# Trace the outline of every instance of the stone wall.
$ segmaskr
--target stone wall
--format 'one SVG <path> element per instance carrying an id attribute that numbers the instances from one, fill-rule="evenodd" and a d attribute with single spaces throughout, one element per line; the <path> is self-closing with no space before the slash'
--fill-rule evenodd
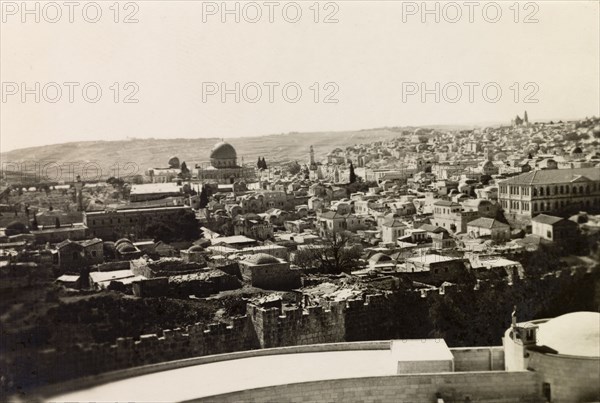
<path id="1" fill-rule="evenodd" d="M 194 325 L 181 329 L 165 330 L 160 334 L 143 335 L 137 341 L 132 338 L 118 338 L 115 344 L 94 344 L 82 347 L 76 345 L 67 350 L 46 350 L 22 355 L 12 362 L 0 361 L 0 372 L 28 386 L 36 386 L 126 368 L 198 356 L 219 354 L 258 348 L 255 332 L 246 317 L 234 318 L 232 324 L 220 323 L 204 326 Z"/>
<path id="2" fill-rule="evenodd" d="M 328 310 L 320 306 L 309 307 L 306 311 L 299 307 L 291 309 L 283 309 L 283 313 L 278 307 L 265 308 L 249 305 L 247 310 L 248 316 L 254 327 L 260 347 L 265 348 L 322 343 L 332 343 L 344 341 L 344 303 L 332 303 Z"/>
<path id="3" fill-rule="evenodd" d="M 447 402 L 464 402 L 468 396 L 472 402 L 512 403 L 517 402 L 542 403 L 536 372 L 489 372 L 422 374 L 330 380 L 282 385 L 242 391 L 196 400 L 196 402 L 266 402 L 270 403 L 291 402 L 341 402 L 394 403 L 398 402 L 425 403 L 435 402 L 437 392 Z"/>
<path id="4" fill-rule="evenodd" d="M 451 351 L 454 357 L 454 369 L 456 372 L 467 371 L 499 371 L 504 370 L 504 351 L 503 347 L 496 346 L 494 347 L 467 348 L 452 348 Z"/>
<path id="5" fill-rule="evenodd" d="M 546 354 L 533 351 L 528 351 L 529 356 L 528 363 L 528 367 L 540 374 L 540 383 L 545 383 L 549 384 L 552 402 L 561 403 L 576 401 L 586 402 L 596 401 L 600 401 L 600 360 L 597 358 L 589 358 L 573 357 L 562 355 Z"/>
<path id="6" fill-rule="evenodd" d="M 114 344 L 91 345 L 82 347 L 76 346 L 63 350 L 36 351 L 30 350 L 19 355 L 18 360 L 10 361 L 0 356 L 0 372 L 8 379 L 25 388 L 32 386 L 141 365 L 204 355 L 263 348 L 348 341 L 435 337 L 443 337 L 452 346 L 456 340 L 466 340 L 467 336 L 489 344 L 499 343 L 502 332 L 509 326 L 511 298 L 506 298 L 507 315 L 500 315 L 499 309 L 487 301 L 485 306 L 489 311 L 474 314 L 481 315 L 479 329 L 472 318 L 463 326 L 452 321 L 450 330 L 457 328 L 462 333 L 428 334 L 432 309 L 457 309 L 472 303 L 473 294 L 469 293 L 460 299 L 454 298 L 466 293 L 454 291 L 452 287 L 442 295 L 439 291 L 423 294 L 410 291 L 385 295 L 367 295 L 362 299 L 339 302 L 323 302 L 321 306 L 285 309 L 260 307 L 248 304 L 246 317 L 234 319 L 233 325 L 218 324 L 207 327 L 195 326 L 144 336 L 138 342 L 131 339 L 120 339 Z M 522 300 L 517 301 L 523 320 L 527 320 L 547 308 L 532 305 L 537 301 L 546 305 L 556 292 L 567 287 L 576 288 L 583 282 L 590 280 L 587 276 L 577 276 L 566 272 L 547 277 L 543 282 L 529 285 L 526 290 L 536 293 L 523 295 L 521 286 L 503 291 L 499 295 L 521 295 Z M 503 369 L 503 355 L 496 349 L 470 347 L 466 349 L 453 349 L 456 371 L 494 370 Z M 497 340 L 485 341 L 481 337 L 477 330 L 490 327 L 490 320 L 501 330 Z M 454 311 L 441 310 L 444 319 L 450 320 Z M 578 306 L 565 305 L 563 309 L 574 309 Z M 506 318 L 506 323 L 494 323 L 503 321 L 493 317 Z M 482 299 L 489 293 L 480 292 Z"/>

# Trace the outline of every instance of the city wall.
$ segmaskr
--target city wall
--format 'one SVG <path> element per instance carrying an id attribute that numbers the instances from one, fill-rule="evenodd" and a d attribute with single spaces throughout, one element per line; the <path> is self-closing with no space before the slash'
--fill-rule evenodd
<path id="1" fill-rule="evenodd" d="M 409 292 L 399 295 L 365 295 L 364 298 L 339 302 L 325 302 L 318 306 L 293 308 L 259 307 L 248 303 L 246 316 L 234 318 L 231 324 L 221 323 L 207 326 L 195 325 L 180 329 L 166 330 L 158 334 L 144 335 L 138 340 L 127 338 L 117 339 L 116 343 L 96 344 L 49 350 L 24 352 L 14 359 L 0 358 L 0 371 L 14 384 L 26 388 L 132 367 L 194 357 L 265 348 L 350 341 L 424 337 L 421 329 L 417 329 L 416 324 L 427 320 L 427 311 L 434 300 L 441 301 L 457 292 L 454 287 L 448 287 L 441 295 L 439 290 L 425 293 Z M 502 351 L 495 348 L 467 348 L 453 350 L 456 371 L 486 371 L 503 369 L 504 365 Z M 554 286 L 541 285 L 545 293 L 552 292 L 556 285 L 576 285 L 577 276 L 567 273 L 560 273 L 543 280 Z"/>

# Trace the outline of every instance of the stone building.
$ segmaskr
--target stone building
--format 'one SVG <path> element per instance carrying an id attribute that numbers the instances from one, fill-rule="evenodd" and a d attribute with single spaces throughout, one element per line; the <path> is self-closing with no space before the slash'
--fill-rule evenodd
<path id="1" fill-rule="evenodd" d="M 89 240 L 81 241 L 77 241 L 66 240 L 56 245 L 54 262 L 62 272 L 78 272 L 83 268 L 100 263 L 104 262 L 103 247 L 102 239 L 95 238 Z"/>
<path id="2" fill-rule="evenodd" d="M 600 209 L 600 167 L 586 168 L 542 170 L 531 171 L 499 182 L 499 201 L 505 212 L 528 218 L 531 218 L 541 213 L 551 213 L 567 207 L 576 207 L 581 210 Z"/>
<path id="3" fill-rule="evenodd" d="M 234 147 L 230 144 L 223 141 L 214 145 L 211 150 L 210 159 L 210 165 L 196 166 L 197 169 L 198 179 L 204 182 L 212 182 L 224 184 L 232 184 L 240 180 L 245 182 L 252 181 L 256 176 L 255 168 L 249 168 L 238 165 L 237 157 L 237 153 Z"/>
<path id="4" fill-rule="evenodd" d="M 538 374 L 541 388 L 545 401 L 558 402 L 588 402 L 600 400 L 600 389 L 598 381 L 600 377 L 600 314 L 596 312 L 574 312 L 551 319 L 546 319 L 517 323 L 514 314 L 512 327 L 506 330 L 503 339 L 506 371 L 530 371 Z"/>
<path id="5" fill-rule="evenodd" d="M 238 262 L 243 279 L 254 287 L 277 290 L 289 290 L 301 286 L 300 274 L 298 271 L 290 269 L 290 264 L 284 260 L 265 253 L 258 253 Z"/>
<path id="6" fill-rule="evenodd" d="M 381 225 L 382 237 L 382 242 L 385 244 L 395 244 L 397 240 L 405 235 L 405 232 L 408 227 L 407 225 L 396 217 L 392 216 L 385 219 Z"/>
<path id="7" fill-rule="evenodd" d="M 491 239 L 496 240 L 505 241 L 510 239 L 510 226 L 495 219 L 483 217 L 467 223 L 467 232 L 477 237 L 489 236 Z"/>
<path id="8" fill-rule="evenodd" d="M 83 215 L 83 222 L 88 227 L 90 235 L 102 238 L 104 240 L 115 240 L 122 237 L 140 237 L 144 235 L 147 226 L 153 222 L 174 220 L 182 214 L 192 211 L 190 206 L 163 206 L 159 207 L 139 208 L 131 208 L 84 212 Z"/>
<path id="9" fill-rule="evenodd" d="M 467 223 L 474 220 L 479 217 L 479 211 L 463 211 L 462 206 L 458 203 L 442 200 L 438 200 L 433 205 L 433 215 L 432 224 L 454 232 L 459 232 L 463 233 L 467 231 Z"/>
<path id="10" fill-rule="evenodd" d="M 544 214 L 540 214 L 532 219 L 532 234 L 538 236 L 543 239 L 554 242 L 561 243 L 567 242 L 574 239 L 578 234 L 578 225 L 572 221 L 558 217 L 548 215 Z"/>

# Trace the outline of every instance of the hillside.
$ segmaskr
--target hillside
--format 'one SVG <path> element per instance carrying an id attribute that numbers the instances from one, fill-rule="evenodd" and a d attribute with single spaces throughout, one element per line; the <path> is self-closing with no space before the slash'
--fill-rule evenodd
<path id="1" fill-rule="evenodd" d="M 105 178 L 117 162 L 121 168 L 129 162 L 135 162 L 139 168 L 138 173 L 142 173 L 150 167 L 165 167 L 170 157 L 176 156 L 190 167 L 197 163 L 208 162 L 210 150 L 219 138 L 195 138 L 164 139 L 148 138 L 146 139 L 131 139 L 119 141 L 84 141 L 27 148 L 14 150 L 0 154 L 0 159 L 4 165 L 14 162 L 34 161 L 44 165 L 50 163 L 94 162 L 101 167 Z M 272 164 L 283 163 L 297 160 L 302 163 L 308 160 L 309 146 L 313 145 L 316 158 L 320 159 L 336 147 L 344 148 L 351 145 L 391 139 L 402 135 L 405 130 L 412 132 L 416 127 L 395 127 L 339 132 L 290 133 L 275 135 L 225 139 L 237 149 L 238 163 L 254 164 L 258 157 L 265 157 L 266 161 Z M 438 130 L 458 130 L 473 127 L 461 126 L 431 126 Z"/>
<path id="2" fill-rule="evenodd" d="M 221 139 L 214 138 L 180 139 L 156 139 L 150 138 L 119 141 L 94 141 L 76 142 L 13 150 L 0 155 L 1 160 L 5 162 L 36 161 L 47 163 L 51 161 L 59 163 L 81 161 L 98 163 L 102 167 L 109 167 L 118 162 L 122 165 L 131 161 L 139 165 L 141 170 L 153 167 L 164 167 L 171 156 L 178 156 L 181 161 L 186 161 L 188 165 L 208 161 L 211 147 Z M 277 163 L 297 160 L 307 161 L 309 145 L 313 145 L 317 159 L 321 158 L 336 147 L 344 148 L 349 145 L 389 139 L 399 136 L 402 132 L 402 128 L 388 128 L 359 131 L 306 133 L 293 133 L 255 137 L 235 138 L 225 139 L 237 149 L 239 163 L 243 157 L 245 163 L 254 163 L 259 156 L 265 157 L 268 162 Z"/>

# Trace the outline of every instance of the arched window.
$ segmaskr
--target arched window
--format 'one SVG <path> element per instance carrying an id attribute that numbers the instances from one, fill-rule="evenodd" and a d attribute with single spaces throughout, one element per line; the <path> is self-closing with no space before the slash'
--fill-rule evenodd
<path id="1" fill-rule="evenodd" d="M 582 194 L 584 193 L 583 186 L 580 186 L 579 189 L 579 193 Z"/>
<path id="2" fill-rule="evenodd" d="M 533 196 L 537 196 L 537 192 L 536 188 L 533 188 Z"/>
<path id="3" fill-rule="evenodd" d="M 562 184 L 560 187 L 560 194 L 563 194 L 564 192 L 564 187 Z"/>
<path id="4" fill-rule="evenodd" d="M 540 196 L 544 196 L 544 189 L 542 186 L 539 191 Z"/>
<path id="5" fill-rule="evenodd" d="M 572 191 L 573 194 L 577 194 L 577 188 L 575 185 L 573 188 L 573 193 Z"/>

